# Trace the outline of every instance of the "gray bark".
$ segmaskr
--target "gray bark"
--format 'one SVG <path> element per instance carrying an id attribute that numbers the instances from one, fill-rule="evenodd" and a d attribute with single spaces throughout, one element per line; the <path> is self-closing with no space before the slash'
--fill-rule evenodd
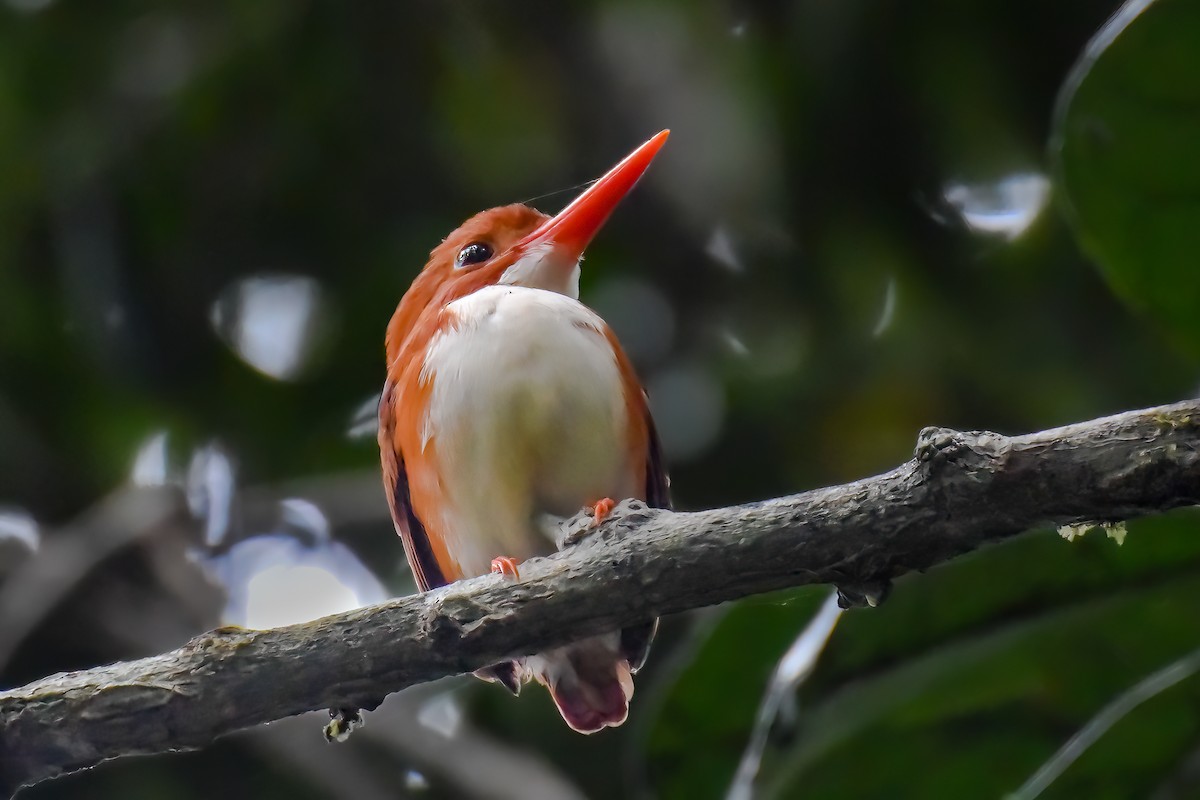
<path id="1" fill-rule="evenodd" d="M 885 474 L 840 486 L 734 507 L 678 514 L 624 502 L 608 522 L 549 557 L 524 563 L 519 582 L 489 575 L 368 608 L 274 630 L 217 629 L 163 655 L 50 677 L 0 694 L 0 787 L 10 790 L 113 758 L 203 747 L 221 734 L 312 710 L 353 707 L 374 708 L 392 691 L 644 620 L 786 587 L 826 582 L 840 587 L 847 602 L 875 601 L 903 573 L 922 570 L 994 541 L 1040 526 L 1123 520 L 1200 502 L 1200 401 L 1189 401 L 1016 437 L 932 428 L 921 431 L 914 459 Z"/>

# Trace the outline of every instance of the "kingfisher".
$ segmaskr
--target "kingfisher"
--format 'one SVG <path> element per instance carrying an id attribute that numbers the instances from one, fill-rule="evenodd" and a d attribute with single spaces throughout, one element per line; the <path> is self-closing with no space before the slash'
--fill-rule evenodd
<path id="1" fill-rule="evenodd" d="M 419 589 L 425 591 L 462 579 L 496 571 L 519 581 L 520 561 L 554 551 L 558 522 L 587 508 L 597 523 L 610 513 L 615 499 L 636 498 L 652 507 L 669 508 L 669 482 L 646 395 L 625 352 L 604 319 L 579 301 L 580 264 L 585 248 L 650 165 L 670 133 L 664 130 L 633 151 L 552 218 L 522 203 L 493 208 L 472 216 L 439 244 L 398 305 L 386 332 L 387 376 L 379 405 L 379 439 L 384 485 L 392 517 Z M 644 664 L 658 620 L 478 670 L 476 676 L 502 684 L 515 694 L 531 679 L 546 686 L 567 725 L 584 734 L 625 722 L 635 673 Z"/>

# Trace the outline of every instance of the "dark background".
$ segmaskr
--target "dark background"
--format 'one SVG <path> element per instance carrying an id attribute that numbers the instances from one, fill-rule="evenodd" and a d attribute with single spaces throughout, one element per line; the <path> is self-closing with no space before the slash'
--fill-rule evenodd
<path id="1" fill-rule="evenodd" d="M 412 591 L 379 487 L 371 412 L 383 377 L 382 332 L 397 301 L 439 239 L 478 209 L 529 198 L 549 213 L 658 129 L 673 129 L 659 160 L 588 251 L 581 292 L 624 340 L 650 392 L 681 509 L 750 501 L 867 476 L 905 460 L 926 424 L 1024 432 L 1193 395 L 1198 379 L 1189 339 L 1119 281 L 1126 255 L 1106 261 L 1105 223 L 1072 195 L 1070 151 L 1052 144 L 1059 90 L 1088 40 L 1116 8 L 1113 2 L 489 2 L 84 2 L 8 0 L 0 6 L 0 561 L 0 668 L 7 687 L 61 671 L 159 652 L 221 622 L 266 624 Z M 1134 523 L 1122 548 L 1097 531 L 1071 545 L 1045 531 L 900 582 L 885 607 L 846 614 L 818 668 L 773 730 L 757 785 L 766 797 L 996 797 L 1015 789 L 1115 694 L 1197 646 L 1200 554 L 1195 514 Z M 462 678 L 396 695 L 347 746 L 326 747 L 315 715 L 226 738 L 200 753 L 121 761 L 26 792 L 28 798 L 387 797 L 723 797 L 773 667 L 828 591 L 814 587 L 669 620 L 624 728 L 585 739 L 567 731 L 540 690 L 517 699 Z M 1197 797 L 1200 682 L 1186 681 L 1129 715 L 1049 789 L 1053 797 Z M 1197 104 L 1198 65 L 1183 58 L 1150 66 L 1146 85 L 1170 85 Z M 1199 130 L 1195 113 L 1167 121 L 1174 132 Z M 1184 41 L 1200 41 L 1200 29 L 1167 21 Z M 1163 169 L 1195 175 L 1196 156 Z M 1196 299 L 1185 280 L 1163 295 Z M 1179 246 L 1178 261 L 1194 272 L 1194 250 Z"/>

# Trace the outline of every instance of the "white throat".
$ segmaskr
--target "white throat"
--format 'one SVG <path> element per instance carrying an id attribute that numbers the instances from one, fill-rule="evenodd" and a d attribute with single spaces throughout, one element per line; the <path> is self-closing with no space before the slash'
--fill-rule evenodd
<path id="1" fill-rule="evenodd" d="M 569 270 L 565 270 L 561 259 L 556 253 L 553 242 L 546 242 L 532 247 L 506 270 L 500 277 L 499 284 L 541 289 L 555 292 L 577 300 L 579 296 L 580 265 L 578 258 Z"/>

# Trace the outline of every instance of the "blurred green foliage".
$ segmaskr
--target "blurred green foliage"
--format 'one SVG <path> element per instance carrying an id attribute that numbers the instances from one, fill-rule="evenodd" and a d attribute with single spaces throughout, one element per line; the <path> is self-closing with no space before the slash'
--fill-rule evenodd
<path id="1" fill-rule="evenodd" d="M 1094 532 L 1069 546 L 1070 559 L 1059 558 L 1066 545 L 1050 535 L 1012 541 L 901 582 L 892 598 L 876 611 L 848 613 L 797 700 L 797 723 L 766 758 L 760 780 L 764 797 L 819 796 L 882 797 L 899 790 L 914 796 L 1000 796 L 1018 786 L 1108 699 L 1154 669 L 1194 649 L 1200 638 L 1196 617 L 1179 611 L 1197 601 L 1200 543 L 1194 535 L 1200 516 L 1185 512 L 1134 524 L 1127 549 Z M 648 744 L 665 797 L 699 796 L 706 785 L 728 785 L 739 758 L 738 745 L 746 740 L 766 675 L 751 670 L 780 653 L 805 622 L 815 591 L 808 590 L 745 602 L 723 617 L 669 692 Z M 1180 691 L 1187 701 L 1146 706 L 1115 729 L 1046 795 L 1056 797 L 1147 797 L 1200 737 L 1200 715 L 1193 706 L 1200 684 Z M 743 670 L 750 686 L 731 685 Z"/>
<path id="2" fill-rule="evenodd" d="M 126 480 L 140 445 L 166 430 L 176 470 L 194 448 L 215 439 L 232 455 L 247 496 L 318 495 L 339 537 L 397 592 L 407 591 L 404 562 L 376 484 L 373 439 L 347 437 L 353 415 L 382 383 L 382 331 L 397 300 L 439 239 L 477 209 L 529 198 L 548 212 L 655 130 L 672 128 L 671 144 L 588 253 L 582 289 L 631 347 L 665 429 L 676 500 L 684 509 L 748 501 L 865 476 L 908 458 L 918 429 L 933 424 L 1022 432 L 1195 395 L 1200 344 L 1196 206 L 1200 16 L 1187 0 L 1161 0 L 1070 72 L 1115 2 L 757 2 L 442 2 L 68 3 L 63 0 L 4 0 L 0 15 L 0 503 L 32 511 L 47 538 Z M 817 670 L 798 694 L 795 721 L 777 725 L 757 783 L 764 797 L 997 797 L 1016 788 L 1116 693 L 1197 646 L 1198 517 L 1183 513 L 1134 524 L 1122 548 L 1096 532 L 1071 545 L 1044 531 L 902 581 L 883 608 L 845 614 Z M 584 739 L 566 731 L 541 692 L 514 700 L 489 687 L 464 685 L 468 714 L 495 740 L 535 756 L 591 796 L 723 797 L 773 666 L 825 596 L 808 588 L 669 620 L 623 729 Z M 173 646 L 212 621 L 197 609 L 165 626 L 164 609 L 186 608 L 189 533 L 163 531 L 103 562 L 59 603 L 3 670 L 6 684 Z M 1197 797 L 1200 681 L 1188 680 L 1134 711 L 1050 787 L 1051 797 Z M 261 798 L 326 795 L 296 764 L 323 765 L 241 736 L 196 754 L 115 763 L 29 791 L 28 797 L 208 797 L 232 785 Z M 253 367 L 225 323 L 239 314 L 242 281 L 267 275 L 311 278 L 319 290 L 295 372 L 273 376 Z M 350 742 L 400 794 L 406 756 Z M 435 773 L 422 796 L 456 796 Z M 632 285 L 649 304 L 630 311 Z"/>

